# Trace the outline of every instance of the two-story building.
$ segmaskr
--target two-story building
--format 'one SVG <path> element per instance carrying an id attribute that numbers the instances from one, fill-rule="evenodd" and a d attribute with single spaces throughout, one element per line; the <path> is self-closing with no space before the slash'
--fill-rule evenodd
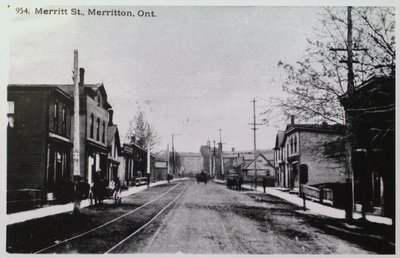
<path id="1" fill-rule="evenodd" d="M 71 116 L 73 112 L 73 98 L 56 85 L 8 85 L 9 118 L 7 140 L 7 176 L 8 204 L 15 203 L 18 207 L 18 202 L 33 194 L 41 201 L 47 198 L 61 197 L 62 184 L 71 179 L 72 156 L 71 121 Z"/>
<path id="2" fill-rule="evenodd" d="M 74 129 L 72 125 L 74 120 L 73 103 L 74 85 L 67 84 L 48 85 L 44 84 L 34 85 L 8 85 L 9 114 L 8 136 L 7 187 L 11 200 L 24 189 L 31 192 L 40 192 L 45 193 L 37 199 L 46 200 L 59 199 L 65 190 L 65 184 L 70 188 L 70 183 L 78 177 L 87 179 L 90 184 L 93 180 L 93 176 L 96 171 L 101 171 L 103 177 L 107 176 L 107 135 L 109 115 L 108 111 L 111 107 L 107 100 L 107 95 L 103 84 L 84 84 L 84 69 L 80 68 L 79 92 L 80 106 L 79 114 L 80 124 L 80 160 L 81 167 L 78 175 L 72 175 L 72 152 Z"/>
<path id="3" fill-rule="evenodd" d="M 395 148 L 395 104 L 396 100 L 395 77 L 373 77 L 354 88 L 355 89 L 354 96 L 350 97 L 346 94 L 341 96 L 340 100 L 345 109 L 346 114 L 351 120 L 353 130 L 352 137 L 352 165 L 354 176 L 354 198 L 357 210 L 360 205 L 365 212 L 372 212 L 389 217 L 394 218 L 395 216 Z"/>
<path id="4" fill-rule="evenodd" d="M 327 123 L 317 124 L 295 124 L 293 115 L 290 124 L 286 127 L 285 131 L 279 131 L 276 137 L 276 141 L 274 149 L 274 166 L 277 173 L 277 186 L 287 188 L 295 192 L 299 192 L 300 180 L 305 185 L 315 185 L 331 183 L 345 183 L 345 165 L 343 157 L 344 150 L 343 147 L 345 127 L 341 125 L 328 125 Z M 302 174 L 303 179 L 300 179 L 300 170 Z"/>

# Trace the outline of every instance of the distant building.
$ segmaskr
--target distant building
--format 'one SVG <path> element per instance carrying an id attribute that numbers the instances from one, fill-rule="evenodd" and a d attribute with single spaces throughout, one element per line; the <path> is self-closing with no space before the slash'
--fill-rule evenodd
<path id="1" fill-rule="evenodd" d="M 133 147 L 127 144 L 123 144 L 121 151 L 121 154 L 118 158 L 120 164 L 118 168 L 118 176 L 120 180 L 122 186 L 128 186 L 135 185 L 134 178 L 134 170 L 135 158 L 136 158 L 133 151 Z"/>
<path id="2" fill-rule="evenodd" d="M 201 154 L 200 153 L 188 152 L 180 152 L 178 153 L 180 160 L 180 168 L 177 169 L 178 173 L 180 173 L 182 177 L 183 176 L 192 176 L 198 173 L 200 173 L 203 168 L 203 158 Z"/>
<path id="3" fill-rule="evenodd" d="M 129 144 L 123 144 L 120 155 L 118 158 L 119 163 L 118 172 L 118 176 L 123 186 L 133 186 L 146 183 L 147 177 L 147 149 L 146 149 L 135 143 L 131 143 Z M 152 152 L 150 155 L 150 180 L 156 180 L 155 167 L 155 156 Z"/>
<path id="4" fill-rule="evenodd" d="M 267 152 L 264 154 L 259 151 L 256 154 L 256 159 L 257 165 L 254 164 L 254 156 L 253 152 L 247 152 L 239 153 L 239 157 L 238 157 L 234 166 L 236 173 L 243 177 L 244 182 L 249 182 L 253 181 L 256 175 L 256 169 L 257 171 L 257 182 L 261 183 L 264 177 L 266 178 L 268 186 L 274 186 L 275 176 L 275 172 L 273 162 L 273 158 L 267 154 L 272 154 L 271 151 Z M 270 158 L 268 159 L 265 154 Z"/>

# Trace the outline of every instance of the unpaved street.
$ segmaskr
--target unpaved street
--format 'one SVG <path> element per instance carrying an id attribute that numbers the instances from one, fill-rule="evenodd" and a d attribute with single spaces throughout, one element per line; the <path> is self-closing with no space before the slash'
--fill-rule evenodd
<path id="1" fill-rule="evenodd" d="M 179 252 L 193 254 L 341 254 L 394 253 L 393 240 L 384 238 L 390 230 L 376 224 L 361 228 L 360 224 L 337 220 L 304 212 L 302 208 L 272 196 L 248 190 L 239 191 L 228 189 L 223 185 L 210 182 L 206 184 L 190 180 L 151 187 L 142 192 L 123 198 L 121 205 L 115 206 L 111 203 L 106 204 L 103 209 L 85 208 L 79 215 L 61 214 L 7 226 L 7 251 L 11 253 L 173 253 Z"/>
<path id="2" fill-rule="evenodd" d="M 302 210 L 298 207 L 287 203 L 279 199 L 250 191 L 242 191 L 228 190 L 224 186 L 213 183 L 207 184 L 192 182 L 170 212 L 159 222 L 160 226 L 155 226 L 145 231 L 141 238 L 132 238 L 116 251 L 121 252 L 173 253 L 177 252 L 190 253 L 216 253 L 260 254 L 325 253 L 345 254 L 352 253 L 369 253 L 357 245 L 328 234 L 310 225 L 309 218 L 297 212 Z M 143 238 L 144 234 L 149 237 Z"/>

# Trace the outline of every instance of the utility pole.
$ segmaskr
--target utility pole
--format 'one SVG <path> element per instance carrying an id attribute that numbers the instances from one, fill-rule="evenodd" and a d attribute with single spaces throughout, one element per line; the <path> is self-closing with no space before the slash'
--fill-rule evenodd
<path id="1" fill-rule="evenodd" d="M 172 134 L 172 172 L 174 176 L 175 174 L 175 156 L 174 141 L 174 136 L 178 136 L 182 134 Z"/>
<path id="2" fill-rule="evenodd" d="M 148 140 L 147 145 L 147 187 L 151 186 L 150 185 L 151 168 L 150 167 L 151 162 L 150 161 L 151 157 L 150 152 L 150 140 Z"/>
<path id="3" fill-rule="evenodd" d="M 213 153 L 212 164 L 212 168 L 213 174 L 215 177 L 215 157 L 216 153 L 215 140 L 213 140 L 213 146 L 214 144 L 213 149 Z"/>
<path id="4" fill-rule="evenodd" d="M 74 130 L 73 153 L 73 173 L 74 177 L 80 176 L 80 124 L 79 101 L 79 96 L 78 73 L 78 50 L 74 49 L 74 68 L 73 72 L 74 90 Z M 91 178 L 88 178 L 89 182 L 91 182 Z"/>
<path id="5" fill-rule="evenodd" d="M 175 160 L 174 145 L 174 134 L 172 134 L 172 174 L 175 175 Z"/>
<path id="6" fill-rule="evenodd" d="M 222 135 L 221 133 L 222 129 L 219 129 L 220 139 L 221 151 L 220 155 L 221 163 L 221 175 L 224 176 L 224 169 L 223 154 L 223 149 L 222 144 L 223 146 L 222 139 Z"/>
<path id="7" fill-rule="evenodd" d="M 257 125 L 262 125 L 256 123 L 256 108 L 255 103 L 256 105 L 256 101 L 255 96 L 251 102 L 253 103 L 253 123 L 250 123 L 248 124 L 254 126 L 250 129 L 254 131 L 253 137 L 254 141 L 254 154 L 253 152 L 254 160 L 254 184 L 255 182 L 254 186 L 256 190 L 257 184 L 257 164 L 256 143 L 256 130 L 258 130 Z"/>
<path id="8" fill-rule="evenodd" d="M 167 176 L 170 174 L 170 170 L 169 165 L 170 161 L 169 148 L 169 144 L 167 144 Z"/>
<path id="9" fill-rule="evenodd" d="M 209 156 L 209 171 L 211 177 L 212 175 L 212 152 L 211 147 L 210 140 L 208 140 L 208 144 Z"/>
<path id="10" fill-rule="evenodd" d="M 347 75 L 348 79 L 347 86 L 347 92 L 348 104 L 346 104 L 351 106 L 354 101 L 354 78 L 353 63 L 358 63 L 358 61 L 353 60 L 353 51 L 367 51 L 367 48 L 353 48 L 352 31 L 352 7 L 348 5 L 347 10 L 347 45 L 345 49 L 341 48 L 330 48 L 331 51 L 347 51 L 347 60 L 341 60 L 342 63 L 347 63 L 347 67 L 348 71 Z M 346 206 L 346 219 L 350 220 L 353 218 L 354 202 L 354 174 L 352 166 L 352 152 L 353 146 L 352 117 L 348 112 L 345 117 L 346 131 L 345 135 L 346 137 L 345 149 L 346 153 L 346 169 L 347 171 L 346 182 L 349 187 L 351 194 L 349 202 Z"/>

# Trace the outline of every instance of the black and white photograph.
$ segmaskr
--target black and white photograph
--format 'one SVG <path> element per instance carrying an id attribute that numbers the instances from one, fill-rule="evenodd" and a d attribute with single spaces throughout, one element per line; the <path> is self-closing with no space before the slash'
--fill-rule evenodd
<path id="1" fill-rule="evenodd" d="M 61 2 L 2 1 L 4 27 L 2 71 L 3 133 L 3 164 L 4 227 L 2 252 L 7 255 L 54 254 L 114 254 L 184 256 L 189 255 L 396 255 L 396 111 L 396 16 L 398 3 L 389 0 L 380 2 L 315 2 L 311 5 L 289 1 L 283 3 L 262 1 L 172 2 Z"/>

